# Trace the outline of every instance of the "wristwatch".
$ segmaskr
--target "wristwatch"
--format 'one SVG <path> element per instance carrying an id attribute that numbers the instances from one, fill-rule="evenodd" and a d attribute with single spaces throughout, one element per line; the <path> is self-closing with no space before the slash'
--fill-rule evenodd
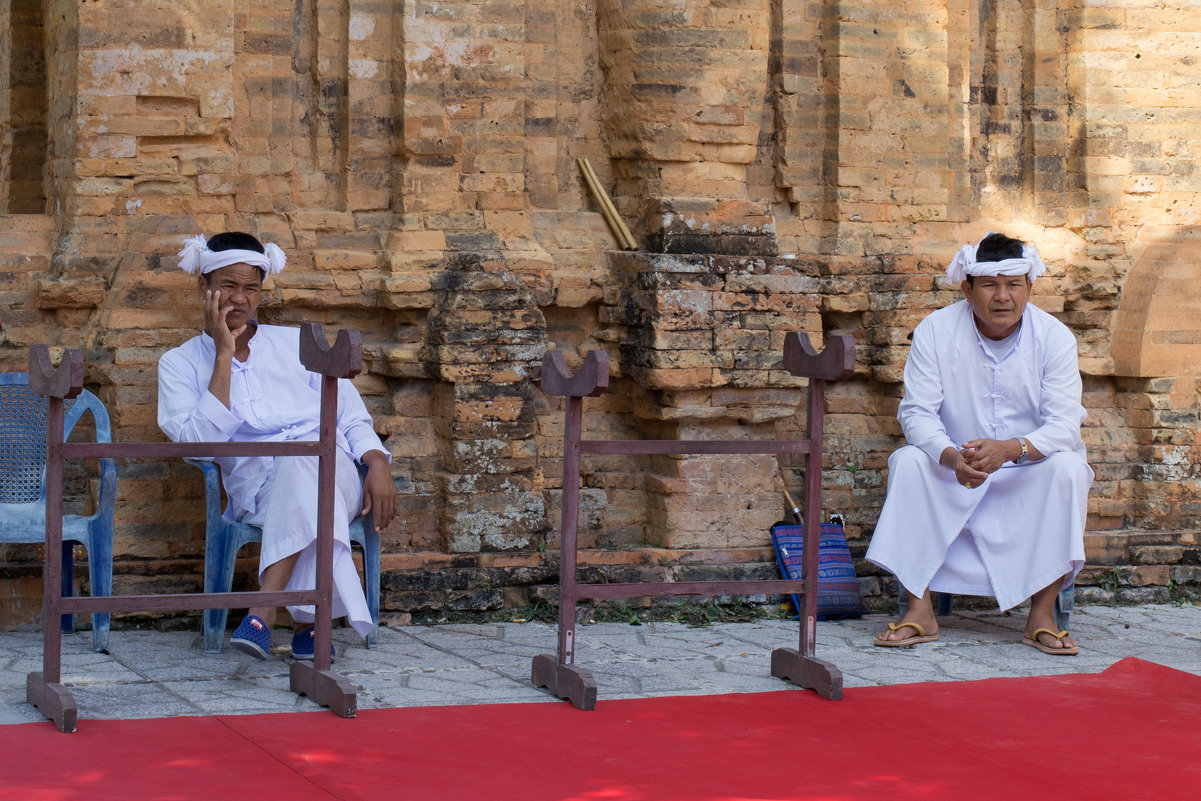
<path id="1" fill-rule="evenodd" d="M 1028 447 L 1025 438 L 1018 437 L 1021 449 L 1020 455 L 1014 460 L 1014 464 L 1020 465 L 1026 463 L 1028 459 Z"/>

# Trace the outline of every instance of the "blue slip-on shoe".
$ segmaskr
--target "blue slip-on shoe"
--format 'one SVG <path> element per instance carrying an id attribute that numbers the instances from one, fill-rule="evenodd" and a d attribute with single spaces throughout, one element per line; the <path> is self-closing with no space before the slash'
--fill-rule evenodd
<path id="1" fill-rule="evenodd" d="M 243 652 L 262 660 L 268 659 L 270 649 L 270 632 L 263 620 L 256 615 L 246 615 L 231 636 L 230 645 Z"/>
<path id="2" fill-rule="evenodd" d="M 309 627 L 295 633 L 292 639 L 291 650 L 293 659 L 309 661 L 313 660 L 315 655 L 315 627 Z M 331 664 L 335 657 L 335 648 L 331 642 L 330 649 Z"/>

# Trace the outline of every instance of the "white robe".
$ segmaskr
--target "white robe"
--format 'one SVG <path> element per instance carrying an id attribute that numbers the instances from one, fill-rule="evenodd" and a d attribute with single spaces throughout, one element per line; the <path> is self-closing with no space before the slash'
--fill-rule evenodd
<path id="1" fill-rule="evenodd" d="M 897 413 L 908 443 L 889 458 L 888 493 L 866 558 L 893 573 L 907 590 L 919 596 L 927 590 L 994 596 L 1002 609 L 1013 607 L 1062 576 L 1068 586 L 1084 564 L 1083 534 L 1087 513 L 1087 495 L 1093 476 L 1079 431 L 1084 417 L 1075 338 L 1063 323 L 1028 303 L 1011 350 L 997 358 L 976 329 L 970 305 L 965 300 L 931 314 L 916 328 L 904 375 L 905 395 Z M 953 471 L 938 464 L 943 449 L 977 438 L 1009 439 L 1022 436 L 1048 458 L 1022 465 L 1007 463 L 980 486 L 970 490 L 958 484 Z"/>
<path id="2" fill-rule="evenodd" d="M 299 329 L 261 325 L 249 342 L 250 354 L 244 362 L 233 360 L 229 409 L 207 390 L 215 362 L 215 344 L 205 333 L 164 354 L 159 363 L 158 427 L 174 442 L 217 442 L 312 441 L 318 439 L 321 376 L 307 370 L 299 361 Z M 220 467 L 228 500 L 225 517 L 264 528 L 259 573 L 281 558 L 301 553 L 287 589 L 312 589 L 315 585 L 316 521 L 316 457 L 223 457 L 213 459 Z M 374 449 L 389 455 L 374 430 L 371 418 L 351 381 L 339 380 L 337 438 L 339 452 L 335 498 L 334 617 L 347 616 L 355 630 L 365 637 L 373 625 L 350 549 L 348 525 L 362 507 L 362 486 L 353 462 Z M 313 620 L 313 606 L 288 606 L 289 613 L 300 622 Z"/>

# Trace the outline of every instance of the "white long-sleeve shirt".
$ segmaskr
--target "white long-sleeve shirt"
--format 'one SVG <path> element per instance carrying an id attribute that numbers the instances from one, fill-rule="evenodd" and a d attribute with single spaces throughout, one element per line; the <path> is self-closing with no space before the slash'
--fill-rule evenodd
<path id="1" fill-rule="evenodd" d="M 904 373 L 905 394 L 897 413 L 908 443 L 921 448 L 936 464 L 947 446 L 960 448 L 964 442 L 979 438 L 1005 439 L 1024 437 L 1044 456 L 1067 450 L 1086 456 L 1079 428 L 1085 417 L 1075 338 L 1067 327 L 1047 313 L 1028 303 L 1010 352 L 996 360 L 975 325 L 970 304 L 965 300 L 929 314 L 916 328 Z"/>
<path id="2" fill-rule="evenodd" d="M 250 354 L 244 362 L 233 360 L 229 409 L 208 390 L 216 357 L 215 343 L 205 332 L 162 355 L 159 364 L 158 426 L 174 442 L 214 442 L 313 441 L 319 438 L 321 375 L 308 371 L 299 360 L 299 329 L 261 324 L 249 342 Z M 213 460 L 220 465 L 228 502 L 225 515 L 234 520 L 256 512 L 256 495 L 272 473 L 273 457 L 221 457 Z M 374 430 L 372 420 L 351 381 L 339 380 L 337 436 L 338 447 L 358 462 L 371 449 L 389 455 Z"/>

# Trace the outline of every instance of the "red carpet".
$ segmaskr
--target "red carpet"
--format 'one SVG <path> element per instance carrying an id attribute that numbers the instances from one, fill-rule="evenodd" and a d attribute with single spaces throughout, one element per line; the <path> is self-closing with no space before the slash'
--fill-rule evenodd
<path id="1" fill-rule="evenodd" d="M 353 721 L 325 713 L 120 721 L 81 720 L 76 734 L 59 734 L 49 722 L 0 727 L 0 798 L 22 801 L 108 801 L 397 799 L 433 801 L 823 801 L 934 799 L 1191 799 L 1201 798 L 1201 677 L 1130 658 L 1100 674 L 849 689 L 838 703 L 802 691 L 618 701 L 601 698 L 596 711 L 583 713 L 564 703 L 365 710 Z"/>

